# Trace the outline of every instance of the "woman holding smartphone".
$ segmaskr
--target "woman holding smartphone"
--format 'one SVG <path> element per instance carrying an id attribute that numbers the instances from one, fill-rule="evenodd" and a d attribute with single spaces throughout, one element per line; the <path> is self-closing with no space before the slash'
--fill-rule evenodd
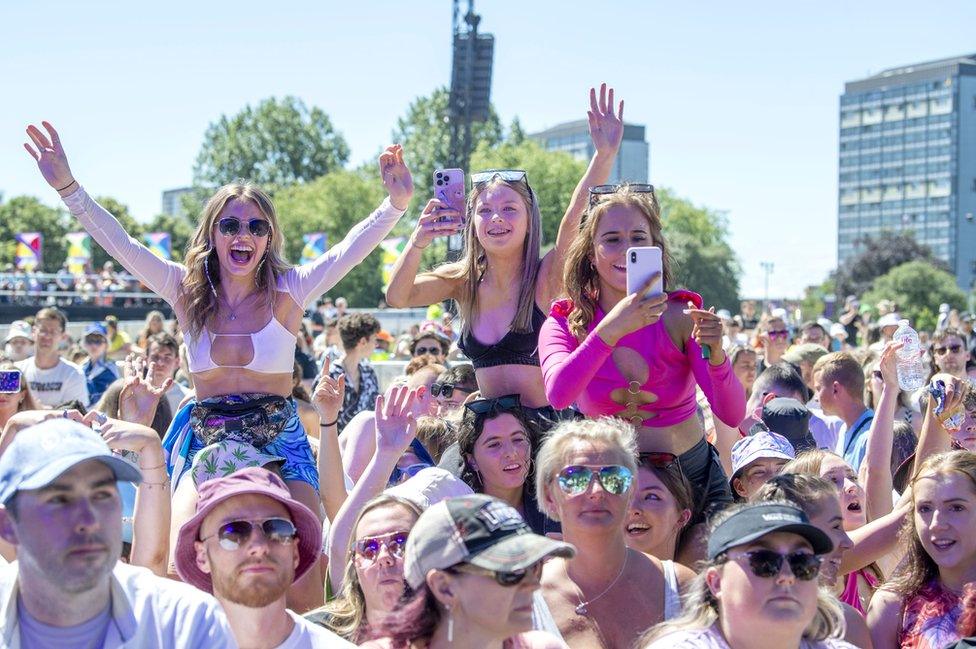
<path id="1" fill-rule="evenodd" d="M 651 185 L 594 187 L 587 215 L 567 255 L 565 286 L 569 299 L 556 302 L 540 333 L 540 353 L 547 398 L 556 409 L 576 403 L 586 417 L 608 415 L 622 418 L 636 426 L 639 450 L 674 453 L 694 491 L 696 511 L 691 524 L 703 521 L 703 515 L 732 502 L 732 494 L 716 450 L 707 442 L 697 413 L 696 384 L 704 391 L 717 418 L 735 428 L 745 415 L 745 394 L 722 347 L 722 323 L 713 312 L 701 310 L 701 296 L 688 291 L 667 292 L 671 284 L 670 262 L 662 230 L 659 205 Z M 628 291 L 628 248 L 654 246 L 661 250 L 661 270 L 652 274 L 636 292 Z"/>
<path id="2" fill-rule="evenodd" d="M 491 398 L 517 393 L 529 413 L 549 419 L 555 415 L 547 400 L 539 369 L 538 334 L 550 302 L 563 292 L 563 267 L 570 244 L 576 236 L 588 189 L 609 177 L 621 140 L 623 101 L 615 113 L 613 90 L 602 85 L 598 102 L 594 88 L 590 92 L 589 128 L 596 152 L 561 222 L 554 248 L 540 259 L 541 218 L 536 194 L 532 191 L 524 171 L 496 170 L 472 174 L 473 189 L 469 195 L 464 216 L 436 199 L 429 201 L 407 246 L 396 263 L 386 295 L 387 304 L 394 307 L 417 307 L 452 298 L 458 305 L 464 322 L 459 346 L 472 361 L 482 397 Z M 422 251 L 438 236 L 447 236 L 462 233 L 464 245 L 460 261 L 441 265 L 429 272 L 419 272 Z"/>

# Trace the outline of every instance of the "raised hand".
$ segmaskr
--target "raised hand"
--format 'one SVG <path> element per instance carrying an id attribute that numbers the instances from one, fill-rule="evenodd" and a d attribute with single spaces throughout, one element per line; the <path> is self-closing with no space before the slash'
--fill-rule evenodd
<path id="1" fill-rule="evenodd" d="M 413 195 L 413 184 L 411 174 L 403 159 L 403 150 L 401 145 L 395 144 L 386 148 L 379 158 L 379 163 L 382 180 L 389 194 L 392 206 L 400 210 L 406 210 Z"/>
<path id="2" fill-rule="evenodd" d="M 26 131 L 34 146 L 24 142 L 25 149 L 35 160 L 46 182 L 54 189 L 67 192 L 76 188 L 75 181 L 71 171 L 57 131 L 49 122 L 43 121 L 42 124 L 48 133 L 47 136 L 34 125 L 29 125 Z"/>
<path id="3" fill-rule="evenodd" d="M 312 396 L 312 404 L 322 421 L 326 423 L 335 421 L 337 419 L 343 403 L 345 391 L 345 374 L 340 375 L 337 380 L 326 374 L 322 374 Z"/>
<path id="4" fill-rule="evenodd" d="M 885 345 L 880 358 L 878 366 L 878 370 L 881 372 L 884 385 L 891 389 L 898 390 L 897 365 L 897 353 L 905 344 L 901 342 L 890 342 Z"/>
<path id="5" fill-rule="evenodd" d="M 715 314 L 714 306 L 707 310 L 693 308 L 693 303 L 689 303 L 689 308 L 684 310 L 684 313 L 690 316 L 693 322 L 692 337 L 701 347 L 708 347 L 710 351 L 709 361 L 714 365 L 719 365 L 724 362 L 725 356 L 722 343 L 723 339 L 723 327 L 721 319 Z"/>
<path id="6" fill-rule="evenodd" d="M 463 228 L 463 216 L 456 210 L 448 206 L 438 199 L 431 199 L 425 207 L 419 219 L 411 239 L 411 245 L 421 249 L 426 248 L 436 237 L 454 235 Z"/>
<path id="7" fill-rule="evenodd" d="M 616 153 L 621 143 L 623 134 L 623 99 L 619 103 L 619 109 L 615 114 L 614 105 L 614 91 L 611 87 L 608 92 L 607 83 L 602 83 L 598 99 L 595 88 L 590 88 L 590 108 L 587 113 L 591 138 L 597 151 L 601 153 Z"/>
<path id="8" fill-rule="evenodd" d="M 391 454 L 399 457 L 406 449 L 416 434 L 416 418 L 411 411 L 417 392 L 409 389 L 405 386 L 396 386 L 389 389 L 386 394 L 377 397 L 375 405 L 375 429 L 377 454 L 384 453 Z"/>
<path id="9" fill-rule="evenodd" d="M 667 308 L 667 294 L 646 296 L 647 292 L 655 283 L 661 281 L 662 272 L 657 272 L 636 292 L 625 297 L 613 307 L 595 329 L 596 334 L 610 346 L 614 346 L 621 337 L 657 322 Z"/>
<path id="10" fill-rule="evenodd" d="M 173 383 L 172 378 L 168 378 L 159 386 L 153 385 L 150 378 L 143 377 L 152 377 L 156 365 L 150 362 L 147 370 L 145 357 L 129 353 L 123 365 L 123 387 L 119 397 L 119 417 L 124 420 L 149 426 L 153 419 L 160 400 Z"/>
<path id="11" fill-rule="evenodd" d="M 111 449 L 118 450 L 132 451 L 141 455 L 146 454 L 154 457 L 162 457 L 161 441 L 157 433 L 146 425 L 133 425 L 128 421 L 110 418 L 98 411 L 90 411 L 85 418 L 85 422 L 99 433 Z M 144 466 L 150 466 L 142 462 L 140 463 Z"/>

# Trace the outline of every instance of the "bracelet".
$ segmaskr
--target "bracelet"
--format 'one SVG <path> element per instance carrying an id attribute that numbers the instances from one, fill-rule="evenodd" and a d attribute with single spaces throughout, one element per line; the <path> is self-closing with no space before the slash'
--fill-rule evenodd
<path id="1" fill-rule="evenodd" d="M 335 420 L 329 423 L 321 423 L 320 421 L 320 427 L 324 428 L 328 428 L 337 424 L 338 420 L 338 416 Z"/>
<path id="2" fill-rule="evenodd" d="M 140 471 L 147 471 L 154 470 L 167 467 L 165 461 L 164 463 L 157 466 L 147 467 L 145 467 L 139 466 Z"/>
<path id="3" fill-rule="evenodd" d="M 170 484 L 170 480 L 168 479 L 160 483 L 141 482 L 138 486 L 143 486 L 151 488 L 156 487 L 162 488 L 166 487 Z"/>
<path id="4" fill-rule="evenodd" d="M 59 192 L 60 192 L 65 190 L 69 188 L 78 181 L 73 179 L 69 184 L 62 188 L 58 189 L 55 190 Z"/>
<path id="5" fill-rule="evenodd" d="M 411 246 L 419 250 L 425 250 L 427 246 L 421 247 L 416 244 L 412 239 L 411 241 Z"/>

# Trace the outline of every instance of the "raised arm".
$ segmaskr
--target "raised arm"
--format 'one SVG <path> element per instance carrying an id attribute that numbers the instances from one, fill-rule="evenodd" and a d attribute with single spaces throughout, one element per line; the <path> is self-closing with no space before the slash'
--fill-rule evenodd
<path id="1" fill-rule="evenodd" d="M 145 246 L 129 235 L 119 221 L 89 196 L 72 175 L 59 135 L 52 125 L 46 121 L 42 123 L 50 138 L 33 125 L 28 126 L 27 133 L 35 146 L 25 143 L 24 147 L 35 160 L 46 182 L 58 192 L 71 212 L 94 239 L 100 245 L 131 274 L 171 304 L 175 304 L 185 271 L 183 266 L 156 256 Z"/>
<path id="2" fill-rule="evenodd" d="M 340 375 L 338 379 L 331 378 L 327 373 L 322 373 L 312 397 L 312 404 L 316 411 L 320 420 L 320 444 L 317 459 L 317 465 L 320 481 L 320 493 L 322 502 L 329 520 L 334 522 L 347 495 L 337 433 L 337 420 L 343 401 L 345 386 L 345 375 Z"/>
<path id="3" fill-rule="evenodd" d="M 403 151 L 401 145 L 391 145 L 381 155 L 379 161 L 381 176 L 389 195 L 373 213 L 350 230 L 343 240 L 312 262 L 292 269 L 285 277 L 286 287 L 293 299 L 304 307 L 338 283 L 349 271 L 364 260 L 389 233 L 406 210 L 413 192 L 412 176 L 403 159 Z"/>
<path id="4" fill-rule="evenodd" d="M 365 470 L 346 500 L 332 524 L 330 531 L 329 555 L 329 575 L 333 593 L 340 591 L 346 564 L 348 547 L 354 531 L 353 526 L 363 506 L 383 491 L 397 462 L 416 434 L 416 420 L 410 409 L 417 392 L 402 386 L 392 388 L 387 394 L 377 397 L 375 406 L 376 418 L 376 451 Z"/>
<path id="5" fill-rule="evenodd" d="M 935 398 L 926 389 L 924 398 L 927 404 L 911 473 L 913 477 L 927 458 L 951 449 L 951 437 L 935 412 L 936 404 Z M 944 381 L 946 394 L 943 412 L 950 413 L 962 405 L 968 387 L 959 378 L 946 374 L 939 373 L 933 376 L 932 381 L 940 380 Z"/>
<path id="6" fill-rule="evenodd" d="M 386 302 L 394 308 L 425 306 L 453 297 L 456 282 L 434 273 L 419 273 L 423 252 L 437 237 L 454 235 L 463 229 L 464 216 L 437 199 L 431 199 L 426 205 L 410 238 L 394 265 L 391 276 L 391 280 L 386 292 Z"/>
<path id="7" fill-rule="evenodd" d="M 902 343 L 888 343 L 884 348 L 878 367 L 882 375 L 883 387 L 868 434 L 864 459 L 861 468 L 867 501 L 867 510 L 868 520 L 874 520 L 892 511 L 892 493 L 893 483 L 891 467 L 891 460 L 894 432 L 894 419 L 898 404 L 899 390 L 896 367 L 897 360 L 896 353 L 903 345 Z"/>
<path id="8" fill-rule="evenodd" d="M 607 182 L 613 167 L 623 137 L 623 99 L 619 103 L 619 109 L 615 111 L 614 90 L 602 83 L 598 98 L 595 88 L 590 88 L 590 108 L 587 112 L 590 133 L 595 151 L 586 171 L 574 191 L 572 198 L 560 223 L 554 248 L 543 258 L 540 281 L 547 291 L 543 301 L 548 304 L 563 293 L 565 260 L 570 245 L 579 232 L 580 221 L 588 206 L 590 188 Z"/>

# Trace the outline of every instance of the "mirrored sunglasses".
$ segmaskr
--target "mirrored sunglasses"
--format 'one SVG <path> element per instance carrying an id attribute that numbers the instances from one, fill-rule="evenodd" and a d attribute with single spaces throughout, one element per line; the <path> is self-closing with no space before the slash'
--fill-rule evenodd
<path id="1" fill-rule="evenodd" d="M 491 169 L 480 172 L 475 172 L 470 175 L 472 184 L 477 184 L 486 183 L 497 177 L 506 182 L 527 182 L 527 175 L 524 170 L 502 169 Z"/>
<path id="2" fill-rule="evenodd" d="M 223 217 L 218 222 L 218 229 L 221 234 L 227 236 L 232 236 L 236 235 L 240 232 L 242 221 L 235 217 Z M 247 222 L 247 227 L 251 235 L 258 237 L 265 237 L 271 232 L 271 225 L 267 220 L 259 219 L 252 219 Z"/>
<path id="3" fill-rule="evenodd" d="M 382 548 L 385 547 L 392 556 L 398 559 L 404 557 L 405 547 L 409 532 L 401 530 L 382 535 L 371 537 L 365 537 L 356 541 L 354 551 L 365 560 L 372 562 L 376 560 Z"/>
<path id="4" fill-rule="evenodd" d="M 587 491 L 594 478 L 599 479 L 602 488 L 609 493 L 615 495 L 621 495 L 629 489 L 633 480 L 633 475 L 629 468 L 619 465 L 594 466 L 580 465 L 572 465 L 564 468 L 557 474 L 557 481 L 560 488 L 564 493 L 570 496 L 579 495 Z"/>
<path id="5" fill-rule="evenodd" d="M 641 465 L 648 466 L 660 469 L 669 469 L 678 466 L 678 455 L 667 452 L 641 452 L 639 455 L 639 462 Z"/>
<path id="6" fill-rule="evenodd" d="M 262 521 L 253 521 L 241 520 L 228 522 L 218 528 L 215 533 L 200 540 L 205 541 L 215 536 L 218 538 L 218 544 L 224 549 L 230 551 L 237 550 L 248 541 L 255 529 L 260 529 L 268 541 L 284 545 L 292 542 L 297 536 L 297 530 L 292 522 L 286 519 L 278 518 L 273 518 Z"/>
<path id="7" fill-rule="evenodd" d="M 602 197 L 614 194 L 626 187 L 633 193 L 642 194 L 649 194 L 655 197 L 655 189 L 652 184 L 644 183 L 625 183 L 623 184 L 606 184 L 593 186 L 589 190 L 589 206 L 591 207 L 597 203 Z"/>

